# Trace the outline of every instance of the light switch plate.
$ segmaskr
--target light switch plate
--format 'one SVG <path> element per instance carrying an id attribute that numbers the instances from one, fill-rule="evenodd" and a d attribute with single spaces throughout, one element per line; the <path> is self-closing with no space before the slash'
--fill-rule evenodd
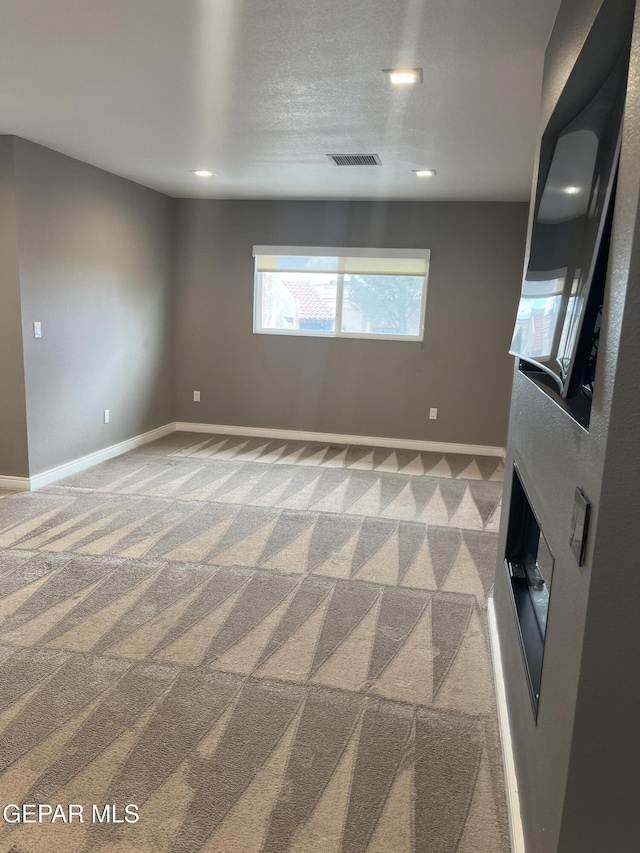
<path id="1" fill-rule="evenodd" d="M 36 320 L 33 324 L 34 334 L 34 338 L 39 339 L 42 337 L 42 331 L 41 322 Z"/>
<path id="2" fill-rule="evenodd" d="M 585 560 L 586 546 L 591 505 L 583 491 L 579 488 L 575 489 L 574 502 L 570 538 L 570 546 L 575 556 L 579 566 L 583 565 Z"/>

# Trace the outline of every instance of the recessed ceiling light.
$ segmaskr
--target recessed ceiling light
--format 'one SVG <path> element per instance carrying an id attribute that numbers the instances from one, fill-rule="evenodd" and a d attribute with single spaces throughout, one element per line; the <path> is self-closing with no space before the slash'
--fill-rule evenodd
<path id="1" fill-rule="evenodd" d="M 191 170 L 193 174 L 194 174 L 199 177 L 211 177 L 215 175 L 212 171 L 203 169 L 199 169 L 197 170 Z"/>
<path id="2" fill-rule="evenodd" d="M 432 169 L 418 169 L 413 171 L 416 177 L 423 178 L 432 177 L 436 175 L 436 170 Z"/>
<path id="3" fill-rule="evenodd" d="M 423 72 L 422 68 L 414 68 L 412 69 L 383 69 L 383 73 L 388 76 L 389 82 L 394 85 L 409 85 L 418 84 L 423 82 Z"/>
<path id="4" fill-rule="evenodd" d="M 577 186 L 569 186 L 564 189 L 565 193 L 570 194 L 576 194 L 580 192 L 580 188 Z"/>

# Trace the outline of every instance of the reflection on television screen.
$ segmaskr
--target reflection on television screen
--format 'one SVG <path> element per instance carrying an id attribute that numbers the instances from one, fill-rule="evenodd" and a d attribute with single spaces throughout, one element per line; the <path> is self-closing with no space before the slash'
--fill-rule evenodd
<path id="1" fill-rule="evenodd" d="M 518 310 L 512 348 L 517 349 L 521 356 L 532 359 L 545 359 L 551 356 L 554 337 L 558 323 L 566 270 L 546 273 L 544 278 L 537 280 L 525 278 Z"/>
<path id="2" fill-rule="evenodd" d="M 570 396 L 582 382 L 580 376 L 586 372 L 594 321 L 601 300 L 605 273 L 596 264 L 601 246 L 605 248 L 607 239 L 605 226 L 611 204 L 617 166 L 628 62 L 627 50 L 579 112 L 561 116 L 554 113 L 542 141 L 536 208 L 528 267 L 524 278 L 510 352 L 551 375 L 564 396 Z"/>

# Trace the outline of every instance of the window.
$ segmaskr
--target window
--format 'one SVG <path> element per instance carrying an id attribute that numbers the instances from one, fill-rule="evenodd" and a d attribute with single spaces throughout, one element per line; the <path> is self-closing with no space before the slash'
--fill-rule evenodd
<path id="1" fill-rule="evenodd" d="M 266 334 L 366 338 L 413 341 L 423 341 L 427 278 L 430 252 L 426 250 L 341 249 L 331 248 L 270 247 L 255 246 L 253 252 L 255 260 L 254 309 L 254 332 Z"/>

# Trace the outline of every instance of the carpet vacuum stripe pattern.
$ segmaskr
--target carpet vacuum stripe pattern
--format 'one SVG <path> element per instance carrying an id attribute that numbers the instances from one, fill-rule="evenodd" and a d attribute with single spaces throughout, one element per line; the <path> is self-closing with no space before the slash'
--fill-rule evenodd
<path id="1" fill-rule="evenodd" d="M 503 464 L 498 459 L 335 446 L 177 433 L 37 492 L 9 496 L 0 503 L 0 793 L 3 803 L 80 803 L 90 815 L 92 803 L 137 804 L 140 818 L 136 824 L 97 823 L 0 825 L 0 853 L 151 851 L 202 853 L 506 853 L 509 849 L 502 771 L 487 633 L 486 605 L 495 566 Z"/>

